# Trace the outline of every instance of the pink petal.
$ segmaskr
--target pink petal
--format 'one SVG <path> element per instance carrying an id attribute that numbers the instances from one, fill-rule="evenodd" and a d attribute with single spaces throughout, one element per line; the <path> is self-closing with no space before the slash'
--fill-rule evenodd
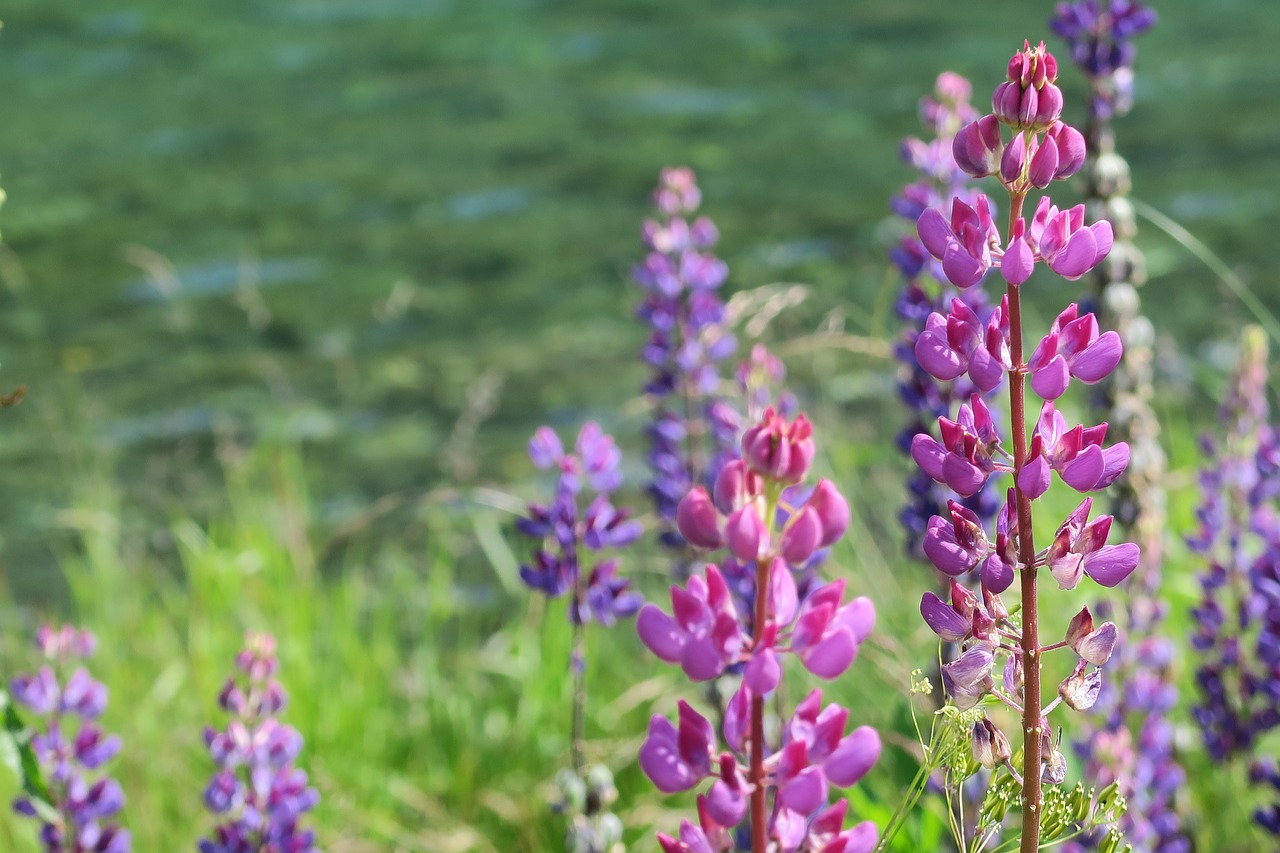
<path id="1" fill-rule="evenodd" d="M 1030 276 L 1034 268 L 1034 256 L 1024 237 L 1016 237 L 1006 249 L 1001 261 L 1001 273 L 1007 282 L 1016 286 L 1025 282 Z"/>
<path id="2" fill-rule="evenodd" d="M 809 814 L 827 803 L 827 782 L 820 768 L 811 766 L 806 768 L 780 787 L 778 794 L 779 800 L 783 805 L 801 814 Z"/>

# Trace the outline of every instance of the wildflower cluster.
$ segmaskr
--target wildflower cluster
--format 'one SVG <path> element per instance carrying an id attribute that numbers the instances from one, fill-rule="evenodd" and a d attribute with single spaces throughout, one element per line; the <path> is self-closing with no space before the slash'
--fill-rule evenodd
<path id="1" fill-rule="evenodd" d="M 850 711 L 833 703 L 823 706 L 820 691 L 812 691 L 780 725 L 780 743 L 766 744 L 765 702 L 780 686 L 784 653 L 794 654 L 804 668 L 823 679 L 835 679 L 847 670 L 874 624 L 875 610 L 869 598 L 846 599 L 843 579 L 819 586 L 801 596 L 793 572 L 844 535 L 849 523 L 849 504 L 832 483 L 822 479 L 810 490 L 803 488 L 815 451 L 811 425 L 803 414 L 790 421 L 771 408 L 742 436 L 741 457 L 723 466 L 710 490 L 696 486 L 677 506 L 678 529 L 690 544 L 708 550 L 726 547 L 739 565 L 752 569 L 746 596 L 735 594 L 720 567 L 711 563 L 684 586 L 672 586 L 672 614 L 649 603 L 640 612 L 636 625 L 642 640 L 661 660 L 680 665 L 691 681 L 706 681 L 740 668 L 742 681 L 725 708 L 720 732 L 688 703 L 680 700 L 677 724 L 655 714 L 640 753 L 641 768 L 663 793 L 687 790 L 708 779 L 713 783 L 698 799 L 698 824 L 684 820 L 678 838 L 659 834 L 658 839 L 666 853 L 737 850 L 735 834 L 741 824 L 754 853 L 770 850 L 869 853 L 878 836 L 870 821 L 843 830 L 846 802 L 828 806 L 828 786 L 853 786 L 880 756 L 880 736 L 867 725 L 848 730 Z"/>
<path id="2" fill-rule="evenodd" d="M 1006 80 L 992 94 L 993 112 L 959 129 L 952 145 L 957 165 L 973 177 L 997 176 L 1010 198 L 1007 238 L 1000 235 L 987 197 L 979 194 L 972 204 L 955 198 L 949 219 L 935 209 L 924 210 L 917 223 L 921 240 L 953 286 L 971 288 L 995 267 L 1007 283 L 1004 296 L 983 327 L 958 299 L 947 314 L 931 314 L 916 350 L 921 367 L 940 380 L 967 372 L 979 389 L 993 386 L 1000 371 L 1009 376 L 1009 450 L 985 400 L 975 393 L 952 418 L 939 418 L 939 438 L 924 433 L 913 438 L 912 454 L 921 469 L 962 496 L 975 495 L 996 474 L 1011 474 L 1012 485 L 991 533 L 971 510 L 955 502 L 928 522 L 923 549 L 938 570 L 954 578 L 948 602 L 928 591 L 921 601 L 922 617 L 942 639 L 959 644 L 959 656 L 942 666 L 943 685 L 958 708 L 972 708 L 993 696 L 1023 718 L 1022 773 L 1012 766 L 1013 746 L 992 720 L 984 718 L 974 726 L 974 758 L 986 767 L 1005 765 L 1021 786 L 1023 808 L 1022 851 L 1037 850 L 1045 811 L 1042 783 L 1059 784 L 1065 777 L 1065 760 L 1052 737 L 1047 715 L 1060 704 L 1083 711 L 1095 705 L 1102 682 L 1100 667 L 1110 659 L 1118 635 L 1113 622 L 1096 623 L 1087 607 L 1074 617 L 1059 641 L 1041 646 L 1037 586 L 1040 570 L 1047 570 L 1063 589 L 1074 589 L 1086 575 L 1107 588 L 1120 583 L 1135 569 L 1140 551 L 1134 543 L 1108 545 L 1112 516 L 1093 514 L 1089 495 L 1059 524 L 1047 548 L 1035 548 L 1031 503 L 1049 489 L 1054 473 L 1067 487 L 1086 495 L 1105 489 L 1122 474 L 1130 459 L 1127 443 L 1106 444 L 1107 424 L 1071 425 L 1056 404 L 1074 380 L 1092 385 L 1106 377 L 1118 364 L 1124 348 L 1117 334 L 1101 331 L 1094 315 L 1068 305 L 1026 358 L 1023 339 L 1020 289 L 1040 263 L 1067 280 L 1081 278 L 1107 257 L 1114 236 L 1107 221 L 1086 225 L 1083 205 L 1061 211 L 1045 195 L 1028 223 L 1021 214 L 1028 193 L 1075 174 L 1085 162 L 1083 134 L 1061 121 L 1062 95 L 1056 84 L 1057 62 L 1044 46 L 1026 46 L 1009 61 Z M 1044 704 L 1040 686 L 1043 654 L 1069 647 L 1078 660 L 1051 703 Z M 1029 377 L 1032 391 L 1043 400 L 1033 433 L 1026 434 L 1026 385 Z M 1016 620 L 1000 597 L 1019 578 L 1021 603 Z M 994 671 L 999 657 L 1005 657 L 998 685 Z M 969 576 L 978 583 L 975 590 L 960 582 Z"/>
<path id="3" fill-rule="evenodd" d="M 92 657 L 98 643 L 91 633 L 65 626 L 57 630 L 45 625 L 36 633 L 36 642 L 46 661 L 36 673 L 18 675 L 9 684 L 13 699 L 41 721 L 29 742 L 47 786 L 48 803 L 23 795 L 14 801 L 14 811 L 41 821 L 40 841 L 46 853 L 126 853 L 132 849 L 130 832 L 115 824 L 126 799 L 120 785 L 101 770 L 120 751 L 121 739 L 104 731 L 96 722 L 107 706 L 108 689 L 77 662 Z"/>
<path id="4" fill-rule="evenodd" d="M 294 765 L 304 741 L 298 731 L 277 719 L 288 699 L 276 676 L 278 669 L 275 638 L 264 634 L 248 634 L 244 648 L 236 657 L 237 674 L 228 680 L 218 696 L 219 706 L 232 717 L 225 729 L 206 728 L 204 740 L 217 769 L 204 793 L 205 806 L 220 821 L 210 836 L 198 842 L 200 853 L 315 853 L 314 832 L 301 826 L 303 817 L 319 802 L 319 792 L 308 785 L 307 773 Z"/>
<path id="5" fill-rule="evenodd" d="M 569 618 L 577 626 L 594 620 L 607 626 L 636 612 L 642 600 L 618 574 L 616 559 L 602 560 L 584 574 L 579 551 L 583 547 L 593 551 L 623 548 L 637 539 L 642 530 L 625 508 L 616 508 L 611 502 L 611 493 L 621 485 L 620 453 L 612 437 L 602 431 L 595 422 L 588 422 L 580 430 L 573 453 L 566 453 L 560 439 L 550 427 L 540 427 L 529 442 L 529 457 L 538 469 L 556 469 L 559 473 L 555 494 L 550 504 L 530 503 L 527 516 L 516 523 L 518 532 L 541 543 L 533 551 L 531 562 L 520 567 L 521 578 L 529 586 L 553 598 L 570 593 Z M 592 497 L 586 509 L 580 513 L 578 499 L 585 489 Z"/>
<path id="6" fill-rule="evenodd" d="M 740 416 L 719 397 L 719 363 L 732 354 L 737 342 L 725 326 L 725 305 L 717 293 L 727 278 L 728 266 L 710 252 L 720 237 L 714 223 L 705 216 L 688 221 L 701 204 L 701 193 L 689 168 L 664 168 L 653 199 L 659 218 L 645 221 L 642 233 L 648 254 L 632 273 L 645 295 L 636 312 L 651 329 L 641 355 L 652 371 L 645 390 L 655 402 L 648 433 L 650 444 L 648 463 L 653 476 L 648 489 L 664 526 L 661 536 L 667 546 L 679 549 L 686 547 L 674 525 L 676 505 L 692 485 L 710 480 L 728 455 L 740 429 Z"/>
<path id="7" fill-rule="evenodd" d="M 1280 726 L 1280 561 L 1280 518 L 1275 505 L 1280 493 L 1280 434 L 1270 422 L 1266 391 L 1268 373 L 1266 336 L 1255 326 L 1246 331 L 1239 367 L 1221 416 L 1227 427 L 1226 443 L 1218 450 L 1206 442 L 1206 453 L 1211 460 L 1200 476 L 1203 498 L 1197 513 L 1200 529 L 1188 542 L 1208 563 L 1200 578 L 1203 598 L 1193 611 L 1196 627 L 1190 641 L 1203 660 L 1195 675 L 1200 694 L 1194 713 L 1211 758 L 1219 762 L 1251 755 L 1262 735 Z M 1270 830 L 1274 823 L 1268 812 L 1259 815 L 1260 823 Z M 1263 774 L 1256 779 L 1265 783 L 1271 777 Z"/>
<path id="8" fill-rule="evenodd" d="M 903 159 L 921 175 L 891 201 L 892 211 L 913 225 L 890 253 L 904 280 L 895 308 L 905 325 L 904 334 L 893 352 L 900 363 L 898 392 L 912 417 L 899 435 L 899 446 L 907 453 L 915 435 L 930 432 L 939 417 L 948 415 L 959 401 L 967 400 L 976 391 L 991 392 L 1004 374 L 979 345 L 992 310 L 981 288 L 957 289 L 947 281 L 942 269 L 915 233 L 914 224 L 927 209 L 947 213 L 956 199 L 971 203 L 976 199 L 969 176 L 957 166 L 951 149 L 955 132 L 978 116 L 969 102 L 972 87 L 963 77 L 947 71 L 938 77 L 934 96 L 921 99 L 921 117 L 932 132 L 930 139 L 907 138 L 902 145 Z M 929 518 L 942 510 L 951 494 L 921 470 L 908 479 L 908 501 L 900 514 L 910 552 L 917 552 Z M 945 371 L 942 379 L 922 368 L 915 354 L 917 346 L 929 347 L 940 334 L 945 340 L 952 330 L 936 325 L 929 329 L 930 318 L 948 311 L 954 301 L 965 320 L 956 327 L 956 369 Z M 994 516 L 998 504 L 990 490 L 981 490 L 962 502 L 985 521 Z"/>

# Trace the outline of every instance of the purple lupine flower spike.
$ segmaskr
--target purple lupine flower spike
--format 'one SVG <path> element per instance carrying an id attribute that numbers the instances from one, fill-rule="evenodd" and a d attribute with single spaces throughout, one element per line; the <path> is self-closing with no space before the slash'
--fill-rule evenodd
<path id="1" fill-rule="evenodd" d="M 309 785 L 306 772 L 294 766 L 304 742 L 300 733 L 277 719 L 288 699 L 276 676 L 279 668 L 275 640 L 270 634 L 246 634 L 245 647 L 236 657 L 236 671 L 219 694 L 219 706 L 232 717 L 224 729 L 206 728 L 204 740 L 217 768 L 204 794 L 205 805 L 219 820 L 211 834 L 198 842 L 199 853 L 272 853 L 276 851 L 316 852 L 314 832 L 303 826 L 303 818 L 319 802 L 319 793 Z"/>
<path id="2" fill-rule="evenodd" d="M 693 172 L 687 168 L 664 168 L 653 200 L 660 218 L 645 222 L 642 233 L 648 253 L 631 275 L 645 293 L 636 313 L 651 329 L 641 356 L 653 371 L 645 390 L 655 404 L 648 431 L 650 446 L 648 461 L 652 476 L 648 490 L 664 526 L 660 539 L 670 547 L 684 551 L 687 547 L 676 525 L 676 505 L 692 485 L 708 485 L 730 453 L 739 429 L 739 417 L 719 398 L 719 364 L 731 354 L 737 344 L 725 325 L 725 307 L 717 293 L 728 276 L 728 267 L 710 252 L 719 238 L 714 224 L 704 216 L 689 222 L 702 200 Z"/>
<path id="3" fill-rule="evenodd" d="M 552 504 L 529 504 L 528 516 L 517 521 L 517 532 L 539 542 L 529 562 L 520 567 L 521 579 L 530 587 L 555 598 L 570 592 L 569 617 L 576 625 L 595 620 L 607 625 L 636 613 L 643 600 L 632 588 L 629 581 L 619 576 L 617 560 L 604 559 L 587 569 L 580 564 L 584 549 L 595 552 L 625 548 L 638 538 L 642 529 L 625 508 L 614 507 L 610 493 L 621 485 L 621 456 L 613 438 L 592 421 L 581 427 L 573 453 L 566 453 L 559 438 L 549 427 L 539 427 L 529 444 L 529 455 L 537 468 L 556 467 L 560 472 Z M 578 499 L 584 489 L 594 493 L 585 511 L 579 510 Z"/>
<path id="4" fill-rule="evenodd" d="M 64 675 L 73 662 L 85 660 L 95 652 L 97 641 L 91 633 L 66 626 L 56 630 L 44 625 L 36 634 L 36 643 L 47 661 L 36 673 L 16 676 L 9 686 L 15 701 L 40 720 L 29 742 L 47 783 L 50 802 L 42 809 L 26 795 L 18 797 L 13 804 L 16 813 L 41 820 L 40 840 L 45 853 L 129 853 L 132 848 L 130 832 L 117 824 L 126 800 L 118 783 L 100 770 L 120 752 L 121 741 L 94 722 L 105 710 L 108 698 L 106 686 L 95 680 L 84 666 L 77 666 L 69 676 Z"/>

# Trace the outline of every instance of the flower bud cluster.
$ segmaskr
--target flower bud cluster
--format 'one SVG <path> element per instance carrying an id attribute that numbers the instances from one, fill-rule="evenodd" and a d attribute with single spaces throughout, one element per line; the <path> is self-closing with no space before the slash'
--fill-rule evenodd
<path id="1" fill-rule="evenodd" d="M 976 391 L 987 394 L 1001 382 L 1003 370 L 986 348 L 992 322 L 998 327 L 1002 319 L 992 311 L 981 288 L 956 289 L 920 241 L 913 227 L 889 253 L 905 280 L 895 308 L 905 327 L 894 354 L 899 363 L 898 394 L 911 414 L 899 437 L 899 445 L 906 453 L 914 436 L 931 430 L 939 417 L 949 414 L 958 401 L 967 400 Z M 973 90 L 966 79 L 949 71 L 938 76 L 934 96 L 922 98 L 920 114 L 931 135 L 927 139 L 907 138 L 902 145 L 903 158 L 920 176 L 891 201 L 892 212 L 914 224 L 925 210 L 950 211 L 955 198 L 973 202 L 969 175 L 957 165 L 952 152 L 954 133 L 978 116 L 969 102 Z M 917 555 L 928 518 L 943 510 L 952 493 L 918 470 L 908 478 L 908 501 L 899 515 L 906 531 L 908 552 Z M 964 499 L 964 504 L 986 521 L 994 515 L 997 503 L 988 489 Z M 946 369 L 933 372 L 922 369 L 916 355 L 922 351 L 938 350 L 938 358 L 946 362 Z M 950 325 L 936 321 L 952 306 L 958 319 Z"/>
<path id="2" fill-rule="evenodd" d="M 300 733 L 277 719 L 287 702 L 287 695 L 276 678 L 278 670 L 275 639 L 268 634 L 247 634 L 244 648 L 235 659 L 237 674 L 227 680 L 218 697 L 218 706 L 232 717 L 224 729 L 206 728 L 204 741 L 218 769 L 204 792 L 205 807 L 220 821 L 209 837 L 199 841 L 199 853 L 271 853 L 275 851 L 316 852 L 314 832 L 301 826 L 303 818 L 320 800 L 316 789 L 309 786 L 306 772 L 294 765 L 304 742 Z"/>
<path id="3" fill-rule="evenodd" d="M 699 823 L 684 822 L 678 837 L 658 835 L 664 851 L 735 851 L 735 827 L 747 822 L 760 850 L 766 838 L 780 850 L 870 853 L 878 838 L 870 821 L 843 830 L 845 802 L 827 806 L 829 788 L 855 785 L 877 760 L 881 746 L 878 734 L 867 725 L 849 729 L 849 710 L 834 704 L 823 706 L 820 690 L 810 693 L 781 724 L 781 742 L 765 745 L 764 701 L 779 688 L 786 653 L 794 654 L 804 668 L 823 679 L 833 679 L 846 672 L 875 623 L 875 609 L 867 597 L 846 599 L 844 580 L 817 585 L 802 596 L 795 575 L 818 551 L 842 538 L 850 522 L 848 501 L 828 479 L 809 489 L 803 489 L 815 452 L 812 427 L 803 413 L 791 421 L 769 407 L 742 437 L 740 458 L 723 466 L 710 491 L 697 486 L 678 504 L 677 523 L 686 540 L 702 549 L 728 548 L 735 563 L 754 569 L 753 588 L 744 596 L 735 595 L 719 566 L 711 563 L 684 586 L 671 587 L 672 613 L 648 603 L 636 623 L 642 642 L 662 660 L 679 665 L 692 681 L 708 681 L 734 669 L 743 679 L 725 708 L 721 733 L 689 704 L 681 700 L 677 724 L 655 714 L 640 753 L 641 768 L 663 793 L 685 791 L 709 779 L 712 785 L 698 799 Z"/>
<path id="4" fill-rule="evenodd" d="M 1002 375 L 1009 375 L 1010 426 L 999 430 L 987 401 L 978 394 L 938 419 L 938 437 L 923 432 L 912 439 L 911 454 L 923 473 L 964 497 L 978 493 L 996 476 L 1009 474 L 1013 485 L 991 531 L 975 513 L 954 501 L 927 523 L 923 551 L 938 570 L 952 579 L 949 601 L 930 591 L 921 598 L 921 617 L 943 641 L 954 644 L 959 655 L 942 665 L 942 685 L 959 710 L 975 708 L 994 698 L 1023 717 L 1025 763 L 1020 777 L 1026 803 L 1034 810 L 1043 802 L 1040 783 L 1060 784 L 1066 776 L 1066 760 L 1052 736 L 1048 715 L 1059 705 L 1086 712 L 1097 703 L 1103 684 L 1100 667 L 1111 658 L 1119 633 L 1112 621 L 1096 626 L 1087 607 L 1074 618 L 1060 641 L 1041 646 L 1038 603 L 1025 598 L 1014 619 L 1001 597 L 1019 576 L 1024 597 L 1036 595 L 1036 577 L 1044 569 L 1064 589 L 1074 589 L 1086 575 L 1106 588 L 1120 584 L 1135 568 L 1141 555 L 1136 544 L 1107 544 L 1113 519 L 1108 514 L 1091 517 L 1092 497 L 1087 497 L 1060 523 L 1048 547 L 1034 548 L 1031 503 L 1048 492 L 1054 475 L 1077 493 L 1097 493 L 1117 481 L 1130 461 L 1127 443 L 1105 444 L 1108 423 L 1071 425 L 1057 406 L 1073 379 L 1090 385 L 1106 378 L 1118 364 L 1124 351 L 1118 334 L 1102 331 L 1094 315 L 1069 304 L 1035 346 L 1024 348 L 1019 291 L 1039 262 L 1066 280 L 1080 278 L 1107 257 L 1114 236 L 1107 221 L 1086 225 L 1084 205 L 1060 211 L 1047 196 L 1041 197 L 1029 222 L 1020 215 L 1028 193 L 1075 174 L 1085 161 L 1084 135 L 1061 121 L 1062 95 L 1056 84 L 1058 63 L 1042 44 L 1033 49 L 1028 43 L 1008 63 L 1007 78 L 993 94 L 993 113 L 968 124 L 955 135 L 953 153 L 958 167 L 974 177 L 996 176 L 1010 195 L 1011 211 L 1007 242 L 1000 234 L 988 198 L 953 199 L 949 218 L 937 209 L 924 209 L 917 222 L 920 239 L 952 285 L 964 289 L 978 284 L 991 268 L 999 268 L 1007 286 L 1003 300 L 983 322 L 961 299 L 929 315 L 914 351 L 920 367 L 941 382 L 966 374 L 978 392 L 996 388 Z M 980 718 L 973 731 L 974 758 L 986 768 L 1009 762 L 1015 750 L 990 719 Z M 1078 662 L 1046 705 L 1039 691 L 1042 653 L 1061 648 L 1072 650 Z M 1025 428 L 1026 378 L 1042 405 L 1030 436 Z M 1024 845 L 1040 831 L 1024 821 Z M 1015 131 L 1005 143 L 1002 125 Z"/>
<path id="5" fill-rule="evenodd" d="M 121 751 L 119 737 L 109 734 L 96 722 L 107 707 L 108 689 L 77 662 L 92 656 L 97 644 L 93 634 L 66 626 L 59 629 L 42 626 L 35 639 L 46 661 L 36 673 L 19 675 L 10 682 L 11 697 L 38 720 L 29 745 L 39 765 L 48 795 L 47 803 L 24 794 L 13 803 L 16 813 L 39 820 L 41 849 L 49 853 L 128 853 L 132 848 L 130 832 L 116 824 L 126 798 L 119 784 L 103 772 L 105 765 Z"/>
<path id="6" fill-rule="evenodd" d="M 630 586 L 630 582 L 618 576 L 617 559 L 606 559 L 595 564 L 584 578 L 579 549 L 595 551 L 624 548 L 638 538 L 642 529 L 625 508 L 614 507 L 610 494 L 621 485 L 621 455 L 613 439 L 594 422 L 587 422 L 579 432 L 574 453 L 567 453 L 557 434 L 549 427 L 540 427 L 529 442 L 529 457 L 537 469 L 556 469 L 559 473 L 555 494 L 550 504 L 530 503 L 527 517 L 517 520 L 517 532 L 538 542 L 530 562 L 521 566 L 520 576 L 527 585 L 553 598 L 570 593 L 569 618 L 575 625 L 595 621 L 608 625 L 635 613 L 643 600 Z M 584 512 L 579 512 L 578 497 L 585 491 L 594 495 Z"/>
<path id="7" fill-rule="evenodd" d="M 710 252 L 720 237 L 714 223 L 704 216 L 688 221 L 700 205 L 701 195 L 692 169 L 664 168 L 653 199 L 659 218 L 645 222 L 642 233 L 648 253 L 631 275 L 645 293 L 636 313 L 651 329 L 641 356 L 653 372 L 644 389 L 655 402 L 649 430 L 650 448 L 648 463 L 653 476 L 648 489 L 659 515 L 666 524 L 661 539 L 672 548 L 685 548 L 673 524 L 676 505 L 689 488 L 714 473 L 739 431 L 739 415 L 719 397 L 719 363 L 732 353 L 737 343 L 725 326 L 725 305 L 717 293 L 728 276 L 728 266 Z"/>

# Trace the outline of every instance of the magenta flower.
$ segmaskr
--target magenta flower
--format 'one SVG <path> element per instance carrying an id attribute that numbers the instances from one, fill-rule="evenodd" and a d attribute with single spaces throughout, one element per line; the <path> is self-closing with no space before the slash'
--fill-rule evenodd
<path id="1" fill-rule="evenodd" d="M 716 743 L 714 730 L 709 721 L 698 713 L 684 701 L 680 699 L 678 728 L 660 714 L 651 718 L 648 734 L 639 752 L 639 758 L 642 769 L 659 790 L 668 794 L 690 789 L 711 774 L 711 757 Z"/>
<path id="2" fill-rule="evenodd" d="M 931 254 L 943 263 L 943 270 L 948 280 L 957 287 L 966 288 L 977 284 L 992 266 L 995 253 L 999 252 L 1000 240 L 987 196 L 979 194 L 973 208 L 958 197 L 953 199 L 951 218 L 949 224 L 935 208 L 926 209 L 917 220 L 917 232 L 922 242 Z"/>
<path id="3" fill-rule="evenodd" d="M 968 497 L 979 491 L 995 470 L 1008 470 L 1008 466 L 993 461 L 993 454 L 1000 442 L 988 409 L 983 399 L 975 394 L 970 403 L 961 405 L 957 422 L 943 417 L 939 418 L 940 441 L 925 433 L 918 434 L 913 438 L 911 448 L 912 457 L 925 472 L 936 481 L 945 484 L 963 497 Z"/>
<path id="4" fill-rule="evenodd" d="M 952 299 L 952 311 L 945 317 L 936 312 L 931 313 L 914 345 L 915 354 L 920 366 L 934 378 L 945 381 L 955 379 L 967 372 L 977 389 L 985 394 L 999 385 L 1008 367 L 1007 320 L 1003 312 L 1003 305 L 995 309 L 984 326 L 974 311 L 960 299 Z"/>
<path id="5" fill-rule="evenodd" d="M 1113 243 L 1113 230 L 1109 221 L 1101 220 L 1091 225 L 1085 226 L 1085 207 L 1081 204 L 1060 212 L 1047 196 L 1041 198 L 1028 228 L 1028 237 L 1037 254 L 1055 273 L 1069 280 L 1075 280 L 1092 270 L 1109 253 Z"/>
<path id="6" fill-rule="evenodd" d="M 1079 425 L 1067 430 L 1065 418 L 1056 410 L 1052 401 L 1045 401 L 1030 445 L 1030 459 L 1018 476 L 1018 485 L 1032 500 L 1047 491 L 1051 471 L 1057 471 L 1064 482 L 1076 491 L 1083 492 L 1099 490 L 1107 487 L 1123 473 L 1129 462 L 1128 443 L 1120 442 L 1104 450 L 1101 445 L 1107 430 L 1107 423 L 1087 428 Z"/>
<path id="7" fill-rule="evenodd" d="M 657 656 L 668 663 L 679 663 L 688 677 L 696 682 L 719 676 L 728 665 L 737 662 L 742 644 L 740 625 L 729 589 L 719 569 L 713 565 L 707 565 L 705 581 L 699 574 L 690 578 L 686 589 L 673 585 L 671 591 L 674 616 L 669 616 L 652 603 L 644 605 L 637 617 L 637 629 L 643 642 Z"/>
<path id="8" fill-rule="evenodd" d="M 1100 334 L 1097 319 L 1091 312 L 1077 318 L 1078 306 L 1073 302 L 1056 319 L 1047 335 L 1041 340 L 1028 363 L 1032 387 L 1045 400 L 1057 399 L 1064 393 L 1072 377 L 1088 384 L 1096 383 L 1107 376 L 1118 364 L 1124 352 L 1120 336 L 1113 330 Z"/>
<path id="9" fill-rule="evenodd" d="M 1112 524 L 1112 516 L 1102 515 L 1086 523 L 1092 498 L 1086 498 L 1062 523 L 1046 553 L 1046 564 L 1062 589 L 1074 589 L 1085 574 L 1106 587 L 1114 587 L 1125 579 L 1136 568 L 1140 554 L 1140 548 L 1131 542 L 1109 547 L 1105 544 Z"/>
<path id="10" fill-rule="evenodd" d="M 870 634 L 875 622 L 875 609 L 868 598 L 860 597 L 841 605 L 845 584 L 844 579 L 838 579 L 814 591 L 802 603 L 791 638 L 791 648 L 810 672 L 822 678 L 833 679 L 844 673 L 853 662 L 861 642 Z"/>

